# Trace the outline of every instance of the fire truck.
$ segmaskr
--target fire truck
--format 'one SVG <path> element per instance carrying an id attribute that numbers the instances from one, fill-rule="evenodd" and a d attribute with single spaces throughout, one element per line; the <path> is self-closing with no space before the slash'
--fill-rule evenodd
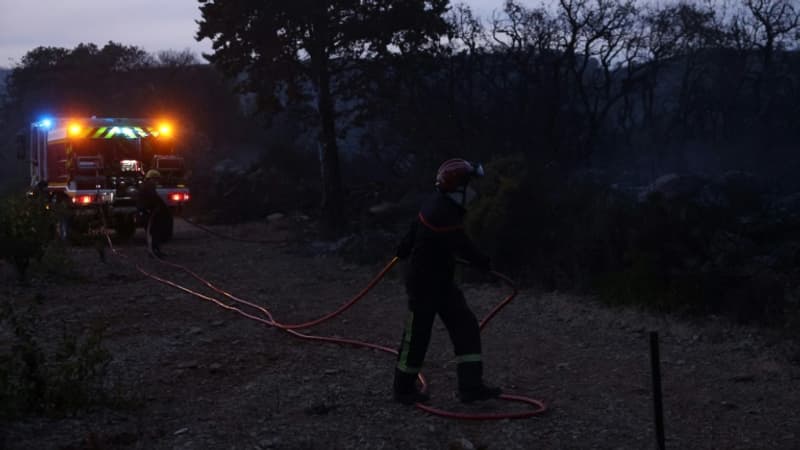
<path id="1" fill-rule="evenodd" d="M 119 238 L 130 238 L 138 227 L 146 226 L 147 220 L 137 208 L 137 193 L 148 170 L 155 169 L 161 174 L 157 192 L 171 210 L 169 231 L 171 236 L 172 218 L 190 199 L 190 191 L 186 183 L 186 170 L 184 159 L 175 153 L 175 130 L 170 122 L 148 119 L 82 117 L 55 117 L 41 119 L 31 124 L 27 144 L 29 152 L 31 193 L 47 196 L 49 201 L 60 212 L 57 231 L 60 238 L 64 239 L 98 225 L 114 230 Z"/>

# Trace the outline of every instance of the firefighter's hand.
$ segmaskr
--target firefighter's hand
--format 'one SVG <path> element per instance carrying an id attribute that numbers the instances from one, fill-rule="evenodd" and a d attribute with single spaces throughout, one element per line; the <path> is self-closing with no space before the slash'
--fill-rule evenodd
<path id="1" fill-rule="evenodd" d="M 135 215 L 134 219 L 137 225 L 142 226 L 146 226 L 148 221 L 148 212 L 144 210 L 139 210 Z"/>
<path id="2" fill-rule="evenodd" d="M 396 256 L 401 259 L 409 257 L 413 248 L 413 243 L 406 240 L 404 240 L 398 247 L 396 251 Z"/>
<path id="3" fill-rule="evenodd" d="M 470 262 L 472 266 L 481 271 L 488 272 L 491 270 L 491 261 L 490 257 L 484 255 L 480 255 L 471 260 Z"/>

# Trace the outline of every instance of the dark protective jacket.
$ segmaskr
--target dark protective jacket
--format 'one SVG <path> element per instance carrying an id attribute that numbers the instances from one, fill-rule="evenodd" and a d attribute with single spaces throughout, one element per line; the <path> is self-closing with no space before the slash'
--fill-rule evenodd
<path id="1" fill-rule="evenodd" d="M 165 203 L 158 194 L 156 184 L 151 178 L 150 180 L 146 180 L 140 185 L 137 196 L 137 208 L 143 211 L 150 212 L 158 210 L 166 207 Z"/>
<path id="2" fill-rule="evenodd" d="M 489 269 L 489 258 L 480 252 L 466 234 L 463 225 L 466 210 L 443 193 L 436 192 L 423 203 L 416 219 L 403 239 L 398 249 L 397 255 L 402 258 L 410 256 L 410 261 L 407 273 L 406 285 L 410 293 L 435 292 L 446 292 L 453 284 L 456 257 L 464 259 L 480 269 Z"/>
<path id="3" fill-rule="evenodd" d="M 145 218 L 150 224 L 149 230 L 155 244 L 157 245 L 167 240 L 169 223 L 169 218 L 170 212 L 164 200 L 158 195 L 156 183 L 152 180 L 145 180 L 140 187 L 137 196 L 137 208 L 144 213 Z M 144 223 L 145 227 L 148 227 L 148 223 Z"/>

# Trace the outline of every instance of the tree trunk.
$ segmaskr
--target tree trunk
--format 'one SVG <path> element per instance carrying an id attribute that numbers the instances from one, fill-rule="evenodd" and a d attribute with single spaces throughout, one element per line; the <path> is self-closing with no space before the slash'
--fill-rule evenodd
<path id="1" fill-rule="evenodd" d="M 335 237 L 343 231 L 345 215 L 343 210 L 344 203 L 336 134 L 334 105 L 330 89 L 330 74 L 328 70 L 327 55 L 322 55 L 316 64 L 318 96 L 317 100 L 322 129 L 320 140 L 319 155 L 321 168 L 322 188 L 322 217 L 323 233 L 327 238 Z"/>

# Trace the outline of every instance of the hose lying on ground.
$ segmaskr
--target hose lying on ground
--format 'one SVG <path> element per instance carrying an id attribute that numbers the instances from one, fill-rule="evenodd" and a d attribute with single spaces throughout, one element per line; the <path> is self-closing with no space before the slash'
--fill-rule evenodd
<path id="1" fill-rule="evenodd" d="M 299 339 L 348 345 L 373 349 L 396 355 L 398 351 L 387 346 L 345 338 L 312 335 L 295 331 L 313 327 L 340 315 L 367 295 L 399 261 L 395 256 L 358 294 L 335 310 L 317 319 L 295 324 L 289 324 L 278 322 L 267 308 L 241 298 L 217 286 L 183 265 L 162 259 L 158 259 L 161 263 L 183 271 L 202 283 L 208 288 L 234 302 L 258 310 L 264 317 L 249 313 L 233 305 L 191 289 L 148 271 L 136 264 L 135 268 L 145 276 L 198 298 L 212 303 L 250 319 L 281 330 Z M 532 398 L 509 394 L 501 394 L 500 399 L 531 405 L 533 409 L 517 412 L 485 413 L 467 413 L 447 411 L 421 403 L 414 404 L 417 408 L 433 415 L 464 420 L 493 420 L 529 418 L 543 413 L 548 409 L 543 402 Z M 518 292 L 512 281 L 505 275 L 492 271 L 493 275 L 511 287 L 512 291 L 479 322 L 481 330 L 509 303 L 515 298 Z M 126 257 L 113 246 L 110 238 L 106 236 L 112 252 L 124 258 Z M 421 373 L 419 377 L 423 390 L 427 390 L 427 382 Z"/>

